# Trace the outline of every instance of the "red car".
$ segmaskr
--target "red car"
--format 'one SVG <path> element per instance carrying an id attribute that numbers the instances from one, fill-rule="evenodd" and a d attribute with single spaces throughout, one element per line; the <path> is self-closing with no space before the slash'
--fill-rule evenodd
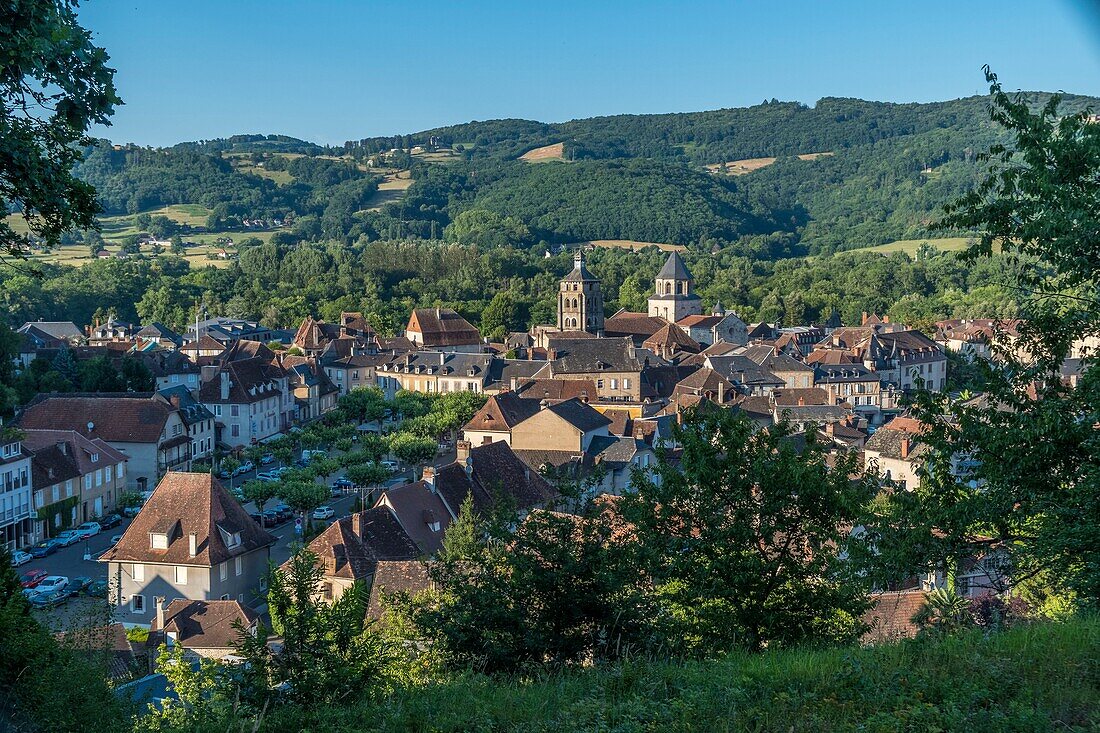
<path id="1" fill-rule="evenodd" d="M 25 573 L 20 576 L 20 580 L 22 588 L 35 588 L 42 580 L 49 575 L 46 571 L 39 569 L 34 569 Z"/>

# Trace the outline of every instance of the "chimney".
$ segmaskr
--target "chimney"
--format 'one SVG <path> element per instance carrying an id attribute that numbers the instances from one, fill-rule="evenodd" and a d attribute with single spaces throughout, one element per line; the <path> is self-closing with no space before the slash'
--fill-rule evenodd
<path id="1" fill-rule="evenodd" d="M 517 391 L 518 377 L 513 375 L 510 379 L 510 391 L 515 392 Z"/>
<path id="2" fill-rule="evenodd" d="M 436 484 L 436 469 L 432 466 L 424 466 L 422 473 L 422 480 L 429 488 L 434 494 L 436 490 L 435 482 Z"/>
<path id="3" fill-rule="evenodd" d="M 900 455 L 902 459 L 906 459 L 910 452 L 910 440 L 908 436 L 903 436 L 900 440 Z"/>
<path id="4" fill-rule="evenodd" d="M 868 319 L 868 314 L 866 311 L 862 312 L 861 322 L 861 326 L 866 324 L 866 323 Z"/>
<path id="5" fill-rule="evenodd" d="M 719 404 L 724 404 L 725 400 L 725 391 L 724 380 L 719 380 L 718 385 L 718 391 L 717 395 Z"/>
<path id="6" fill-rule="evenodd" d="M 163 631 L 165 624 L 165 598 L 161 596 L 158 596 L 153 598 L 156 612 L 156 623 L 159 630 Z"/>
<path id="7" fill-rule="evenodd" d="M 540 410 L 544 410 L 549 406 L 549 402 L 547 399 L 543 399 L 545 400 L 540 401 Z"/>
<path id="8" fill-rule="evenodd" d="M 197 557 L 197 534 L 193 532 L 189 534 L 189 543 L 188 547 L 189 551 L 189 557 Z"/>
<path id="9" fill-rule="evenodd" d="M 829 436 L 834 435 L 835 431 L 835 423 L 831 422 L 827 422 L 825 426 L 825 431 Z"/>
<path id="10" fill-rule="evenodd" d="M 363 538 L 362 525 L 362 512 L 356 512 L 351 515 L 351 528 L 352 532 L 357 538 L 361 539 Z"/>
<path id="11" fill-rule="evenodd" d="M 228 399 L 229 395 L 230 382 L 228 373 L 223 370 L 219 372 L 220 380 L 220 399 L 224 401 Z"/>
<path id="12" fill-rule="evenodd" d="M 456 442 L 456 449 L 457 453 L 456 458 L 456 462 L 465 462 L 470 456 L 471 448 L 472 446 L 470 442 L 466 440 L 461 440 Z"/>

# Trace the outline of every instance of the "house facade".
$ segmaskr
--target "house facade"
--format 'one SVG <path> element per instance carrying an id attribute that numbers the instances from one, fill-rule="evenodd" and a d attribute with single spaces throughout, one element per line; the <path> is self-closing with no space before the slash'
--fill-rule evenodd
<path id="1" fill-rule="evenodd" d="M 9 550 L 19 549 L 35 541 L 32 513 L 33 509 L 32 500 L 31 457 L 23 449 L 21 441 L 5 433 L 0 433 L 0 543 Z"/>

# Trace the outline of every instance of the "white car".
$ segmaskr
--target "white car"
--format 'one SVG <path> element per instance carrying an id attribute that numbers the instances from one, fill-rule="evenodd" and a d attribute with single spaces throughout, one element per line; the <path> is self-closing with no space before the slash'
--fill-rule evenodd
<path id="1" fill-rule="evenodd" d="M 66 547 L 74 544 L 84 538 L 78 530 L 64 530 L 56 535 L 54 539 L 58 542 L 61 547 Z"/>
<path id="2" fill-rule="evenodd" d="M 242 475 L 251 471 L 254 470 L 255 467 L 252 461 L 245 461 L 235 470 L 233 471 L 233 475 L 236 476 Z"/>
<path id="3" fill-rule="evenodd" d="M 57 591 L 63 591 L 69 586 L 69 578 L 66 576 L 46 576 L 34 589 L 35 595 Z"/>
<path id="4" fill-rule="evenodd" d="M 114 546 L 120 541 L 123 536 L 122 534 L 116 534 L 111 537 L 109 543 L 110 541 L 110 546 Z"/>
<path id="5" fill-rule="evenodd" d="M 100 524 L 91 520 L 90 522 L 86 522 L 78 526 L 75 531 L 80 532 L 81 537 L 86 539 L 97 535 L 101 532 L 102 528 Z"/>
<path id="6" fill-rule="evenodd" d="M 29 553 L 19 550 L 15 550 L 11 556 L 11 563 L 12 567 L 18 567 L 28 563 L 33 559 Z"/>
<path id="7" fill-rule="evenodd" d="M 313 514 L 313 519 L 324 520 L 331 518 L 335 516 L 335 512 L 332 507 L 326 506 L 321 506 L 316 509 Z"/>
<path id="8" fill-rule="evenodd" d="M 385 460 L 381 462 L 382 466 L 386 468 L 392 473 L 398 471 L 400 465 L 395 461 Z"/>

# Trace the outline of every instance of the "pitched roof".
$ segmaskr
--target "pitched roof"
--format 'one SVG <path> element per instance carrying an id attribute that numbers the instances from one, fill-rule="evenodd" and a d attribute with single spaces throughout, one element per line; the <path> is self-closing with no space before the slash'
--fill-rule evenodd
<path id="1" fill-rule="evenodd" d="M 527 509 L 542 505 L 557 496 L 557 491 L 541 476 L 520 458 L 519 454 L 503 441 L 497 441 L 471 449 L 469 457 L 470 475 L 466 471 L 466 465 L 457 461 L 437 469 L 435 480 L 436 489 L 445 501 L 452 515 L 457 516 L 467 495 L 472 494 L 474 508 L 479 512 L 487 512 L 496 506 L 503 496 L 517 509 Z"/>
<path id="2" fill-rule="evenodd" d="M 437 493 L 432 491 L 423 480 L 389 488 L 383 491 L 375 507 L 388 507 L 406 534 L 415 544 L 422 555 L 433 555 L 441 549 L 443 536 L 452 519 L 447 506 Z M 438 522 L 440 528 L 437 532 L 428 525 Z"/>
<path id="3" fill-rule="evenodd" d="M 421 334 L 423 345 L 430 347 L 480 344 L 480 333 L 476 328 L 454 310 L 447 308 L 423 308 L 413 310 L 406 331 Z"/>
<path id="4" fill-rule="evenodd" d="M 919 436 L 924 429 L 919 421 L 911 418 L 898 417 L 878 429 L 867 441 L 864 450 L 876 453 L 885 458 L 899 460 L 914 460 L 929 452 L 930 448 L 919 440 Z M 906 455 L 902 455 L 903 442 L 907 446 Z"/>
<path id="5" fill-rule="evenodd" d="M 566 339 L 555 341 L 551 370 L 553 377 L 562 374 L 583 374 L 607 371 L 640 372 L 649 353 L 638 351 L 629 337 L 615 338 L 583 339 Z"/>
<path id="6" fill-rule="evenodd" d="M 232 360 L 223 362 L 218 373 L 212 378 L 202 383 L 199 389 L 199 400 L 204 403 L 231 403 L 246 404 L 263 401 L 276 394 L 281 394 L 277 380 L 285 376 L 282 369 L 262 358 L 248 358 L 240 360 Z M 222 374 L 228 375 L 229 390 L 227 399 L 221 399 L 221 384 Z"/>
<path id="7" fill-rule="evenodd" d="M 177 333 L 158 322 L 153 322 L 139 330 L 134 336 L 145 339 L 160 338 L 168 340 L 178 344 L 182 342 L 182 337 Z"/>
<path id="8" fill-rule="evenodd" d="M 105 466 L 113 466 L 126 461 L 128 457 L 101 439 L 89 439 L 73 430 L 28 429 L 23 431 L 22 443 L 25 449 L 32 454 L 32 484 L 38 488 L 89 473 Z M 90 460 L 94 454 L 98 457 L 96 461 Z"/>
<path id="9" fill-rule="evenodd" d="M 632 434 L 633 421 L 629 410 L 621 409 L 604 409 L 601 413 L 611 421 L 608 430 L 613 435 L 624 436 Z"/>
<path id="10" fill-rule="evenodd" d="M 161 399 L 151 399 L 151 394 L 135 393 L 103 393 L 95 396 L 87 395 L 78 396 L 49 394 L 38 396 L 19 418 L 19 427 L 27 429 L 51 429 L 74 430 L 88 437 L 98 437 L 110 442 L 159 443 L 163 429 L 172 412 L 172 408 Z"/>
<path id="11" fill-rule="evenodd" d="M 674 250 L 668 258 L 657 275 L 658 278 L 667 279 L 688 280 L 693 279 L 691 274 L 679 253 Z"/>
<path id="12" fill-rule="evenodd" d="M 212 566 L 230 559 L 271 545 L 276 539 L 252 519 L 237 500 L 225 490 L 217 479 L 206 473 L 168 472 L 162 479 L 116 545 L 101 556 L 100 561 L 131 561 L 145 563 Z M 152 533 L 169 534 L 167 549 L 151 549 Z M 193 532 L 196 536 L 196 556 L 189 555 L 189 536 Z M 239 543 L 232 547 L 230 540 L 239 532 Z"/>
<path id="13" fill-rule="evenodd" d="M 385 559 L 413 559 L 420 556 L 420 550 L 401 526 L 391 511 L 383 507 L 377 507 L 357 514 L 341 518 L 331 524 L 309 544 L 307 549 L 318 557 L 325 570 L 327 576 L 356 580 L 362 580 L 374 574 L 378 561 Z"/>
<path id="14" fill-rule="evenodd" d="M 185 343 L 179 348 L 183 351 L 214 351 L 221 352 L 226 348 L 225 344 L 215 339 L 207 333 L 202 335 L 197 342 L 193 340 Z"/>
<path id="15" fill-rule="evenodd" d="M 880 592 L 871 596 L 873 606 L 863 615 L 863 621 L 870 626 L 863 639 L 871 641 L 895 641 L 900 638 L 914 637 L 919 629 L 912 619 L 925 603 L 925 593 L 918 588 L 909 590 Z"/>
<path id="16" fill-rule="evenodd" d="M 382 617 L 384 610 L 384 597 L 403 593 L 413 595 L 428 590 L 432 587 L 427 565 L 419 560 L 385 560 L 378 563 L 371 587 L 366 616 L 376 620 Z"/>
<path id="17" fill-rule="evenodd" d="M 641 339 L 651 336 L 668 323 L 665 319 L 639 312 L 632 312 L 622 310 L 605 319 L 604 332 L 608 337 L 621 336 L 629 336 Z"/>
<path id="18" fill-rule="evenodd" d="M 700 344 L 693 339 L 678 325 L 669 323 L 644 341 L 643 345 L 647 348 L 655 350 L 670 349 L 675 349 L 692 353 L 698 353 L 701 349 Z"/>
<path id="19" fill-rule="evenodd" d="M 701 368 L 681 380 L 674 389 L 674 393 L 681 393 L 702 394 L 709 393 L 717 395 L 720 391 L 725 395 L 732 396 L 734 389 L 733 384 L 721 374 L 711 368 Z"/>
<path id="20" fill-rule="evenodd" d="M 589 399 L 595 399 L 597 395 L 597 388 L 595 380 L 589 379 L 527 379 L 517 383 L 516 392 L 519 396 L 536 400 L 564 400 L 572 398 Z"/>
<path id="21" fill-rule="evenodd" d="M 175 632 L 178 643 L 187 648 L 232 648 L 241 634 L 236 627 L 237 622 L 246 629 L 257 621 L 258 614 L 236 600 L 193 600 L 177 599 L 170 602 L 164 612 L 165 626 L 160 630 L 154 617 L 151 631 Z"/>
<path id="22" fill-rule="evenodd" d="M 611 424 L 613 421 L 594 408 L 578 399 L 574 398 L 550 404 L 545 409 L 561 418 L 574 427 L 585 433 Z"/>
<path id="23" fill-rule="evenodd" d="M 818 387 L 810 388 L 781 388 L 773 391 L 773 398 L 777 406 L 820 405 L 829 405 L 829 400 L 826 391 Z"/>
<path id="24" fill-rule="evenodd" d="M 26 323 L 18 329 L 18 332 L 24 332 L 32 328 L 54 339 L 69 341 L 78 341 L 82 340 L 84 335 L 79 328 L 72 321 L 50 322 L 40 320 Z"/>
<path id="25" fill-rule="evenodd" d="M 566 276 L 562 278 L 562 281 L 577 282 L 590 282 L 599 280 L 589 271 L 584 262 L 584 257 L 582 252 L 577 252 L 574 256 L 574 267 Z"/>
<path id="26" fill-rule="evenodd" d="M 485 404 L 463 428 L 463 430 L 486 431 L 506 431 L 538 412 L 540 408 L 540 400 L 521 397 L 515 393 L 508 391 L 489 397 Z"/>

